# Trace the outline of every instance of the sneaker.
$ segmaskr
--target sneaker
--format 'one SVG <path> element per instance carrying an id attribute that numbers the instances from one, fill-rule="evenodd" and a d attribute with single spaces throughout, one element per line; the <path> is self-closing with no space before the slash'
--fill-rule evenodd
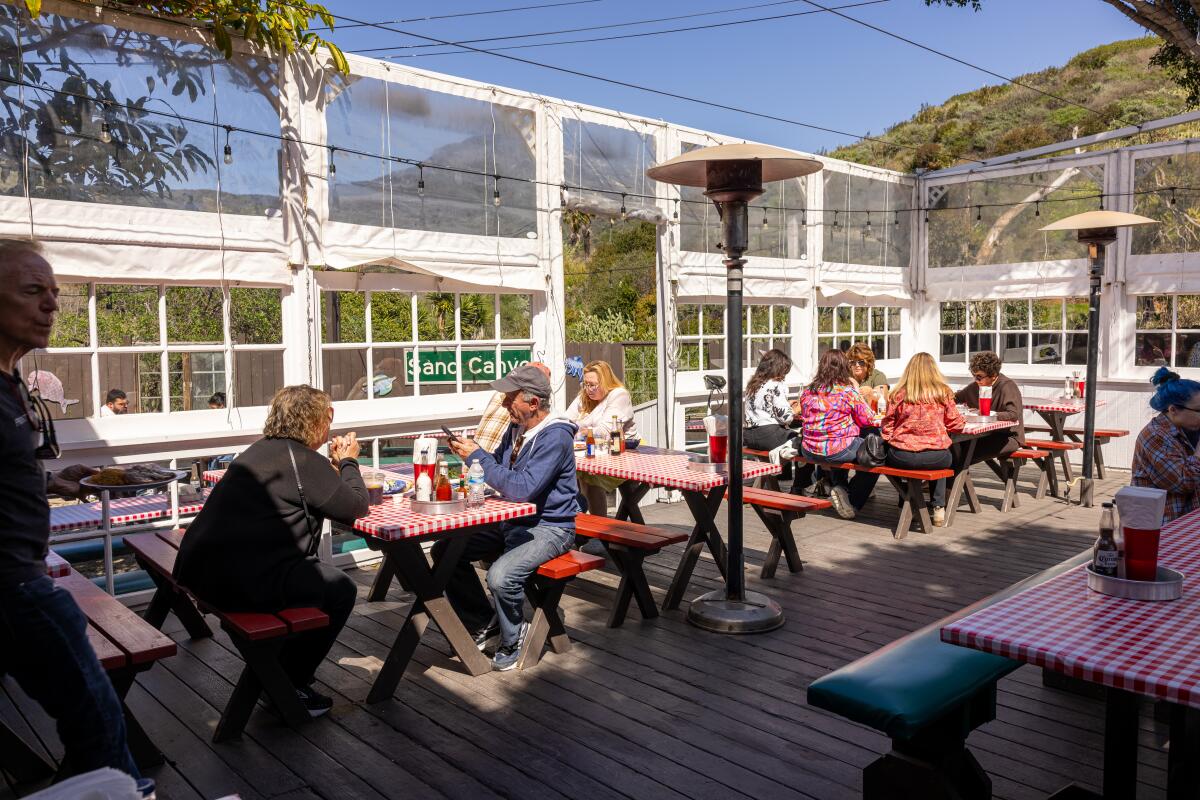
<path id="1" fill-rule="evenodd" d="M 311 717 L 315 718 L 323 715 L 331 709 L 333 704 L 332 698 L 321 694 L 317 692 L 310 686 L 296 689 L 297 696 Z"/>
<path id="2" fill-rule="evenodd" d="M 500 635 L 500 627 L 497 617 L 493 616 L 489 624 L 473 633 L 472 638 L 479 651 L 484 652 L 489 641 Z"/>
<path id="3" fill-rule="evenodd" d="M 594 538 L 588 541 L 578 548 L 581 552 L 602 557 L 607 557 L 607 551 L 602 541 Z"/>
<path id="4" fill-rule="evenodd" d="M 945 516 L 946 518 L 945 507 L 935 506 L 932 511 L 932 522 L 934 526 L 941 527 L 945 526 Z"/>
<path id="5" fill-rule="evenodd" d="M 831 492 L 830 487 L 826 479 L 820 478 L 814 483 L 810 492 L 810 496 L 818 498 L 825 498 L 831 496 Z"/>
<path id="6" fill-rule="evenodd" d="M 529 627 L 528 622 L 521 622 L 516 641 L 510 644 L 502 644 L 498 647 L 493 660 L 493 666 L 496 671 L 507 671 L 516 667 Z"/>
<path id="7" fill-rule="evenodd" d="M 136 781 L 137 798 L 154 798 L 156 793 L 156 783 L 154 779 L 150 778 L 141 778 Z"/>
<path id="8" fill-rule="evenodd" d="M 831 488 L 830 495 L 830 499 L 835 510 L 843 519 L 854 519 L 856 512 L 850 502 L 846 487 L 838 485 Z"/>

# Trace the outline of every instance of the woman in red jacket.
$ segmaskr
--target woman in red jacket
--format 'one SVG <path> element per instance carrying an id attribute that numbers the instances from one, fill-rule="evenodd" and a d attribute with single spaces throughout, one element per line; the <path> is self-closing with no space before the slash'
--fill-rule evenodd
<path id="1" fill-rule="evenodd" d="M 962 431 L 966 422 L 954 403 L 954 395 L 930 354 L 922 352 L 915 355 L 907 365 L 900 379 L 889 395 L 889 406 L 881 425 L 882 435 L 888 445 L 887 462 L 889 466 L 908 469 L 945 469 L 952 465 L 950 433 Z M 945 478 L 933 483 L 933 523 L 939 527 L 945 522 Z"/>

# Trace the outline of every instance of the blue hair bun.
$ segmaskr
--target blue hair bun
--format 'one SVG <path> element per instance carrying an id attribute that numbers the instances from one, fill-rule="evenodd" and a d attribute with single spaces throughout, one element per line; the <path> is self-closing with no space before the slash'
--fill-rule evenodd
<path id="1" fill-rule="evenodd" d="M 1155 386 L 1160 386 L 1170 381 L 1180 380 L 1180 375 L 1163 365 L 1155 372 L 1149 381 Z"/>

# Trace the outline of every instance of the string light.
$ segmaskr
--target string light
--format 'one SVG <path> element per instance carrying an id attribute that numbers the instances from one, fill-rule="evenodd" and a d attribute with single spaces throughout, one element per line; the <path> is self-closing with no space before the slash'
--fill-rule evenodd
<path id="1" fill-rule="evenodd" d="M 109 124 L 107 120 L 103 120 L 101 124 L 99 137 L 100 141 L 106 144 L 111 143 L 112 138 Z"/>
<path id="2" fill-rule="evenodd" d="M 328 172 L 330 181 L 333 181 L 336 177 L 336 172 L 335 153 L 338 148 L 331 146 L 329 149 L 329 165 Z"/>
<path id="3" fill-rule="evenodd" d="M 900 223 L 899 218 L 899 211 L 895 212 L 894 222 L 894 226 L 898 227 Z"/>
<path id="4" fill-rule="evenodd" d="M 866 224 L 864 230 L 864 237 L 872 235 L 872 228 L 869 210 L 866 215 Z"/>
<path id="5" fill-rule="evenodd" d="M 424 164 L 418 164 L 419 177 L 417 185 L 417 191 L 418 197 L 424 197 L 425 191 L 425 185 L 423 172 L 424 168 Z"/>
<path id="6" fill-rule="evenodd" d="M 1169 205 L 1173 208 L 1176 204 L 1176 191 L 1175 187 L 1171 187 L 1170 190 Z"/>
<path id="7" fill-rule="evenodd" d="M 1035 202 L 1035 217 L 1040 217 L 1040 201 L 1036 201 L 1038 202 Z"/>
<path id="8" fill-rule="evenodd" d="M 680 199 L 675 197 L 674 201 L 675 205 L 673 215 L 673 219 L 678 222 L 679 219 L 679 207 Z"/>
<path id="9" fill-rule="evenodd" d="M 924 218 L 924 224 L 928 225 L 930 221 L 929 213 L 929 209 L 925 209 Z"/>
<path id="10" fill-rule="evenodd" d="M 835 209 L 834 213 L 833 228 L 836 229 L 839 227 L 839 222 L 838 217 L 839 211 Z"/>
<path id="11" fill-rule="evenodd" d="M 493 205 L 498 208 L 501 204 L 501 198 L 499 188 L 499 184 L 500 176 L 497 174 L 493 176 L 495 181 L 493 195 Z"/>
<path id="12" fill-rule="evenodd" d="M 626 205 L 626 195 L 622 192 L 621 197 L 620 216 L 622 221 L 626 221 L 628 216 Z"/>
<path id="13" fill-rule="evenodd" d="M 976 221 L 981 221 L 982 219 L 982 206 L 977 206 L 977 212 Z"/>
<path id="14" fill-rule="evenodd" d="M 1105 194 L 1101 193 L 1098 198 L 1098 210 L 1104 210 L 1104 195 Z"/>
<path id="15" fill-rule="evenodd" d="M 560 205 L 565 208 L 569 203 L 570 198 L 568 186 L 565 183 L 560 186 Z"/>
<path id="16" fill-rule="evenodd" d="M 223 160 L 226 165 L 229 165 L 233 163 L 233 155 L 230 140 L 230 136 L 232 132 L 232 127 L 227 125 L 225 126 L 226 138 L 224 146 L 224 153 Z"/>
<path id="17" fill-rule="evenodd" d="M 801 218 L 800 223 L 801 227 L 807 227 L 806 216 L 806 211 L 802 210 L 801 213 Z"/>
<path id="18" fill-rule="evenodd" d="M 763 217 L 762 221 L 761 226 L 764 231 L 769 229 L 768 211 L 767 207 L 763 207 Z"/>

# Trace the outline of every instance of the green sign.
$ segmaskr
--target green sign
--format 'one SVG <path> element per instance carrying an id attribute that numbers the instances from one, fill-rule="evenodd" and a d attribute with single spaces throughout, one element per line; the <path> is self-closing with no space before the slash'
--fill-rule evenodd
<path id="1" fill-rule="evenodd" d="M 464 349 L 460 352 L 463 371 L 462 380 L 463 384 L 490 382 L 503 376 L 516 367 L 528 363 L 531 359 L 531 349 L 502 349 L 499 376 L 496 372 L 496 355 L 494 349 Z M 421 384 L 456 383 L 459 369 L 457 354 L 453 349 L 439 350 L 420 350 L 418 359 L 414 359 L 414 351 L 410 349 L 404 351 L 405 371 L 408 382 L 414 383 L 419 369 Z"/>

